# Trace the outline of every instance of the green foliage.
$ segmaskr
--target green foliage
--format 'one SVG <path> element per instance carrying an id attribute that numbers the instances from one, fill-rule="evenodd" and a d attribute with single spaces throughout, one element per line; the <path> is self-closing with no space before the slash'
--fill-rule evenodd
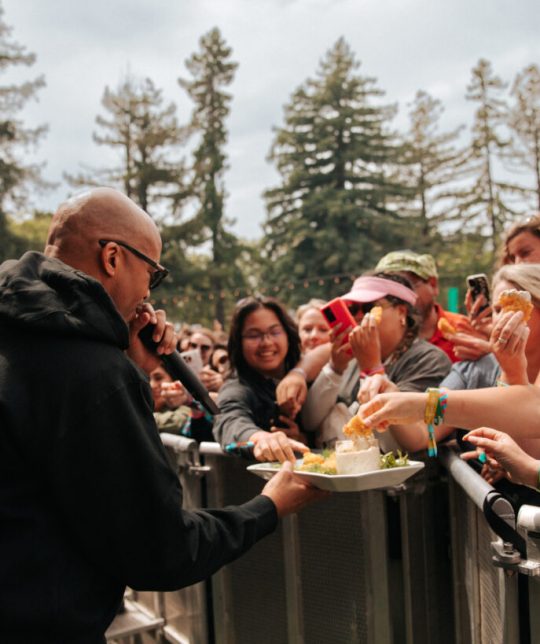
<path id="1" fill-rule="evenodd" d="M 191 75 L 190 79 L 179 79 L 180 86 L 186 90 L 194 104 L 189 132 L 200 137 L 194 151 L 190 192 L 197 200 L 197 211 L 193 221 L 196 236 L 191 239 L 200 244 L 209 243 L 211 255 L 206 267 L 210 293 L 214 299 L 214 316 L 223 325 L 225 321 L 225 292 L 244 285 L 244 278 L 236 264 L 243 250 L 242 244 L 226 227 L 233 222 L 224 216 L 225 191 L 224 174 L 227 167 L 224 149 L 227 141 L 227 133 L 225 122 L 230 110 L 231 95 L 224 90 L 232 83 L 237 64 L 230 60 L 232 49 L 227 46 L 218 29 L 214 28 L 200 39 L 200 51 L 192 55 L 186 62 L 186 66 Z"/>
<path id="2" fill-rule="evenodd" d="M 446 219 L 446 211 L 452 187 L 459 177 L 459 170 L 464 158 L 463 150 L 457 149 L 454 145 L 462 128 L 461 126 L 449 132 L 443 133 L 439 132 L 439 122 L 443 109 L 440 101 L 435 99 L 425 92 L 418 91 L 409 114 L 410 126 L 405 138 L 403 177 L 405 181 L 414 191 L 414 199 L 403 205 L 402 214 L 406 213 L 409 218 L 415 218 L 419 225 L 420 235 L 413 244 L 418 251 L 428 251 L 438 233 L 439 227 Z"/>
<path id="3" fill-rule="evenodd" d="M 112 185 L 121 189 L 151 215 L 160 220 L 164 200 L 176 213 L 187 196 L 184 184 L 185 167 L 182 160 L 173 156 L 185 139 L 185 130 L 179 126 L 176 116 L 176 106 L 172 103 L 164 107 L 161 90 L 157 89 L 151 79 L 138 80 L 127 76 L 115 91 L 106 86 L 102 99 L 102 104 L 109 117 L 98 115 L 95 120 L 100 129 L 92 135 L 97 145 L 107 145 L 119 151 L 119 164 L 112 168 L 87 169 L 76 176 L 65 175 L 72 186 L 89 186 Z"/>
<path id="4" fill-rule="evenodd" d="M 27 204 L 30 187 L 48 187 L 41 177 L 41 165 L 27 162 L 24 155 L 30 148 L 34 147 L 46 132 L 48 127 L 26 128 L 17 116 L 29 99 L 34 98 L 39 89 L 45 85 L 44 77 L 40 77 L 21 83 L 0 86 L 0 260 L 9 257 L 16 253 L 20 244 L 7 225 L 6 216 L 9 212 L 15 214 L 21 211 Z M 3 20 L 4 9 L 0 5 L 0 73 L 18 65 L 31 66 L 35 63 L 35 55 L 27 52 L 26 48 L 10 39 L 12 29 Z"/>
<path id="5" fill-rule="evenodd" d="M 500 133 L 507 117 L 507 105 L 502 95 L 505 85 L 500 78 L 494 75 L 491 64 L 482 58 L 472 72 L 472 79 L 467 89 L 466 99 L 476 103 L 477 107 L 471 132 L 472 137 L 467 156 L 465 169 L 470 180 L 466 186 L 454 192 L 454 217 L 463 231 L 488 235 L 491 241 L 492 259 L 493 260 L 501 232 L 506 225 L 517 213 L 511 206 L 510 195 L 524 193 L 523 187 L 496 179 L 495 162 L 501 158 L 509 142 Z"/>
<path id="6" fill-rule="evenodd" d="M 301 280 L 314 275 L 358 273 L 372 266 L 391 243 L 400 244 L 407 238 L 403 222 L 393 205 L 410 191 L 396 179 L 396 165 L 402 151 L 388 125 L 395 112 L 395 107 L 375 104 L 374 100 L 382 95 L 373 78 L 361 76 L 356 71 L 359 66 L 345 41 L 341 38 L 322 61 L 316 77 L 308 80 L 294 92 L 289 104 L 285 106 L 285 125 L 277 130 L 269 157 L 275 164 L 282 178 L 281 184 L 265 193 L 268 211 L 264 242 L 267 266 L 266 274 L 269 281 Z M 313 292 L 303 292 L 302 297 L 311 297 Z M 289 300 L 296 301 L 294 290 Z"/>
<path id="7" fill-rule="evenodd" d="M 511 154 L 508 159 L 511 163 L 520 169 L 524 166 L 530 168 L 533 172 L 535 184 L 536 207 L 540 212 L 540 68 L 535 64 L 529 66 L 516 76 L 511 93 L 514 100 L 509 112 L 509 125 L 511 129 L 517 136 L 512 142 Z"/>

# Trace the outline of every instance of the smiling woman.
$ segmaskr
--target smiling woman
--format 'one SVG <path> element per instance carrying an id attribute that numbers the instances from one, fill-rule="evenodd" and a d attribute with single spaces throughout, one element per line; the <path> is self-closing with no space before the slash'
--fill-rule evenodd
<path id="1" fill-rule="evenodd" d="M 253 444 L 255 458 L 259 460 L 295 460 L 294 452 L 307 451 L 301 430 L 294 420 L 295 411 L 279 410 L 276 404 L 275 393 L 276 385 L 286 372 L 295 367 L 300 355 L 300 341 L 296 325 L 280 303 L 271 298 L 260 298 L 250 297 L 239 302 L 233 315 L 228 346 L 231 364 L 237 376 L 226 383 L 220 391 L 218 402 L 221 412 L 215 419 L 214 435 L 224 448 L 231 443 L 249 442 Z"/>

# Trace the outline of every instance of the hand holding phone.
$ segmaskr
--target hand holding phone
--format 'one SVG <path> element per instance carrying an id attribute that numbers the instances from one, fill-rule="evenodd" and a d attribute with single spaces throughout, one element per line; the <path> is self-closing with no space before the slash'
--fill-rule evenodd
<path id="1" fill-rule="evenodd" d="M 484 298 L 484 304 L 481 305 L 476 314 L 477 315 L 490 306 L 490 295 L 489 282 L 487 276 L 483 273 L 470 275 L 466 279 L 469 291 L 471 292 L 471 296 L 473 303 L 482 295 Z"/>
<path id="2" fill-rule="evenodd" d="M 357 324 L 354 318 L 351 314 L 347 306 L 343 300 L 339 298 L 335 298 L 321 308 L 321 312 L 327 321 L 331 329 L 336 329 L 337 332 L 341 334 L 345 331 L 351 331 Z M 346 344 L 348 341 L 348 332 L 343 336 L 342 345 Z M 352 355 L 351 349 L 347 354 Z"/>

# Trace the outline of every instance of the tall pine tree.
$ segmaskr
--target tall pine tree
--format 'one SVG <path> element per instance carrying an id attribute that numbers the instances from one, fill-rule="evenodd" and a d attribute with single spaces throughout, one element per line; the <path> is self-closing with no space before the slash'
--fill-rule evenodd
<path id="1" fill-rule="evenodd" d="M 0 85 L 0 260 L 17 252 L 16 237 L 8 230 L 6 217 L 8 213 L 15 214 L 26 205 L 30 187 L 42 187 L 46 185 L 41 177 L 39 165 L 26 162 L 23 156 L 24 151 L 35 146 L 46 131 L 48 127 L 27 128 L 17 116 L 28 100 L 35 97 L 38 90 L 44 86 L 45 79 L 41 76 L 35 79 L 18 84 Z M 35 54 L 27 52 L 25 47 L 11 40 L 11 28 L 3 20 L 4 10 L 0 4 L 0 72 L 17 65 L 30 66 L 35 63 Z"/>
<path id="2" fill-rule="evenodd" d="M 265 193 L 268 212 L 263 240 L 268 262 L 267 273 L 271 281 L 280 283 L 329 274 L 356 274 L 373 265 L 392 242 L 400 243 L 400 218 L 392 207 L 394 199 L 407 193 L 407 188 L 392 180 L 400 151 L 389 125 L 395 113 L 394 106 L 380 105 L 376 100 L 384 93 L 377 88 L 375 79 L 360 75 L 357 71 L 359 65 L 346 41 L 341 37 L 322 61 L 315 78 L 310 78 L 295 91 L 285 108 L 284 125 L 277 129 L 269 157 L 281 175 L 281 184 Z M 320 292 L 305 289 L 300 296 L 304 299 Z M 290 300 L 299 299 L 292 290 Z"/>
<path id="3" fill-rule="evenodd" d="M 439 123 L 443 110 L 441 102 L 423 91 L 418 91 L 409 113 L 409 130 L 405 137 L 404 175 L 407 182 L 415 192 L 415 198 L 410 208 L 409 216 L 417 220 L 420 235 L 415 241 L 415 249 L 422 250 L 432 249 L 434 239 L 440 231 L 440 224 L 446 220 L 449 201 L 449 193 L 459 176 L 459 171 L 464 159 L 464 152 L 455 145 L 460 133 L 462 126 L 447 132 L 439 132 Z"/>
<path id="4" fill-rule="evenodd" d="M 507 107 L 503 94 L 506 86 L 500 78 L 494 74 L 491 64 L 487 60 L 481 59 L 472 71 L 472 79 L 467 88 L 466 99 L 477 103 L 472 132 L 472 138 L 466 161 L 469 181 L 465 187 L 455 192 L 456 216 L 464 232 L 479 233 L 490 240 L 491 252 L 495 253 L 501 232 L 506 224 L 517 213 L 511 206 L 511 195 L 524 192 L 519 186 L 497 178 L 497 164 L 501 159 L 509 142 L 501 133 L 506 121 Z"/>
<path id="5" fill-rule="evenodd" d="M 211 259 L 207 267 L 210 288 L 215 304 L 215 317 L 221 324 L 225 323 L 225 290 L 234 289 L 244 280 L 235 262 L 242 250 L 237 238 L 226 228 L 231 221 L 226 218 L 224 212 L 225 191 L 224 176 L 227 166 L 225 150 L 228 135 L 225 122 L 230 110 L 231 95 L 225 89 L 232 83 L 237 66 L 231 59 L 232 49 L 227 46 L 218 29 L 214 28 L 200 39 L 200 50 L 192 55 L 185 63 L 191 78 L 179 78 L 179 84 L 188 93 L 194 104 L 190 126 L 190 132 L 199 138 L 194 151 L 193 172 L 191 192 L 197 201 L 197 210 L 194 220 L 196 236 L 192 239 L 198 243 L 210 243 Z"/>
<path id="6" fill-rule="evenodd" d="M 517 136 L 512 147 L 512 161 L 528 168 L 533 172 L 535 184 L 534 192 L 536 197 L 535 201 L 537 210 L 540 211 L 540 68 L 533 63 L 516 76 L 511 92 L 514 100 L 509 112 L 509 124 L 512 130 Z"/>
<path id="7" fill-rule="evenodd" d="M 87 169 L 77 176 L 65 175 L 73 186 L 115 185 L 157 219 L 162 214 L 164 200 L 178 208 L 181 203 L 180 195 L 185 196 L 183 184 L 185 169 L 182 161 L 175 156 L 179 147 L 185 140 L 185 130 L 178 124 L 174 102 L 164 106 L 161 90 L 157 89 L 151 79 L 138 80 L 128 76 L 115 91 L 106 86 L 102 99 L 102 104 L 108 116 L 97 115 L 96 120 L 99 130 L 92 135 L 97 145 L 106 145 L 118 150 L 121 158 L 117 166 L 110 168 Z"/>

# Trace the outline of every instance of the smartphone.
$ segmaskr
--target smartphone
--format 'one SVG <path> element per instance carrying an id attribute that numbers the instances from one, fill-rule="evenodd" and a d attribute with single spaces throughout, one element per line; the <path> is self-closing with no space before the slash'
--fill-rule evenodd
<path id="1" fill-rule="evenodd" d="M 343 300 L 339 298 L 335 298 L 329 302 L 323 307 L 320 309 L 331 329 L 339 325 L 338 333 L 341 333 L 346 330 L 351 330 L 358 325 L 357 323 Z M 348 335 L 344 335 L 342 344 L 346 344 L 348 341 Z"/>
<path id="2" fill-rule="evenodd" d="M 199 375 L 200 371 L 202 370 L 203 366 L 201 355 L 198 349 L 192 349 L 194 350 L 185 351 L 180 354 L 183 359 L 196 375 Z"/>
<path id="3" fill-rule="evenodd" d="M 490 293 L 489 282 L 486 274 L 482 273 L 467 276 L 466 281 L 474 302 L 480 295 L 484 295 L 485 303 L 481 307 L 479 311 L 480 312 L 487 308 L 490 303 Z"/>

